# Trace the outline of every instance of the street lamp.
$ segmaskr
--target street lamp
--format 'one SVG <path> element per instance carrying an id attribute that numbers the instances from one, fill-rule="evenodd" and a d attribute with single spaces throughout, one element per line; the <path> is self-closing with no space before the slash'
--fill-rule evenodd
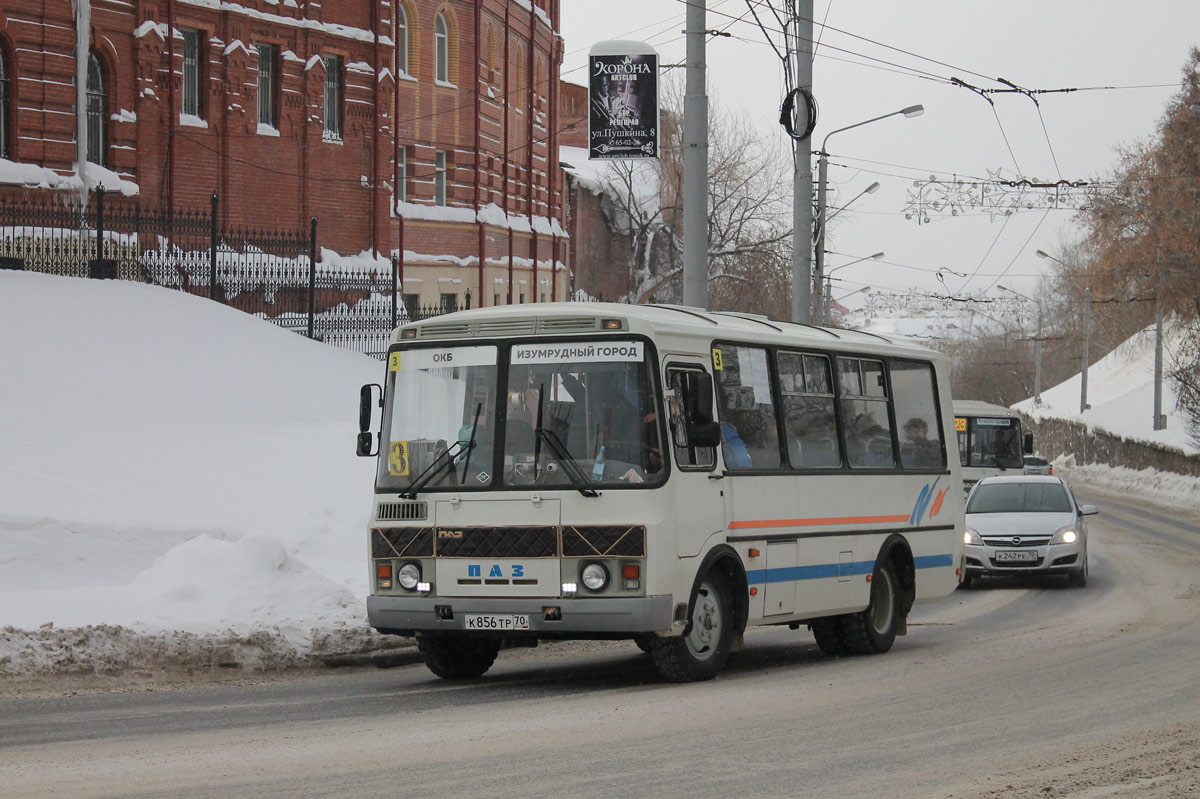
<path id="1" fill-rule="evenodd" d="M 824 325 L 828 324 L 829 318 L 829 299 L 831 288 L 830 281 L 832 280 L 831 275 L 836 271 L 869 259 L 878 259 L 884 257 L 885 253 L 881 251 L 871 255 L 858 258 L 845 264 L 834 267 L 828 271 L 825 276 L 824 299 L 821 306 L 822 311 L 820 321 Z"/>
<path id="2" fill-rule="evenodd" d="M 1037 406 L 1041 405 L 1040 391 L 1041 381 L 1042 348 L 1043 344 L 1042 327 L 1043 314 L 1041 302 L 1002 285 L 996 287 L 1036 304 L 1038 310 L 1035 355 L 1034 401 Z"/>
<path id="3" fill-rule="evenodd" d="M 816 295 L 814 305 L 819 309 L 823 307 L 819 295 L 822 285 L 823 274 L 825 230 L 827 221 L 826 212 L 827 172 L 828 162 L 827 141 L 835 134 L 894 116 L 901 115 L 908 117 L 920 116 L 924 111 L 923 105 L 918 104 L 865 120 L 861 122 L 833 130 L 824 137 L 819 152 L 817 230 L 816 234 L 813 284 Z"/>
<path id="4" fill-rule="evenodd" d="M 825 315 L 823 322 L 824 325 L 828 325 L 828 313 L 831 302 L 840 302 L 856 294 L 869 290 L 871 286 L 863 286 L 842 296 L 834 300 L 830 299 L 829 291 L 826 292 L 823 306 Z"/>
<path id="5" fill-rule="evenodd" d="M 863 196 L 867 194 L 871 194 L 877 191 L 880 187 L 880 183 L 877 181 L 871 184 L 844 205 L 827 214 L 826 222 L 835 218 L 837 214 L 851 206 L 856 201 Z"/>
<path id="6" fill-rule="evenodd" d="M 1089 359 L 1091 296 L 1090 280 L 1086 280 L 1084 294 L 1084 321 L 1082 355 L 1080 409 L 1081 414 L 1088 409 L 1087 396 Z M 1065 267 L 1070 268 L 1064 262 L 1038 248 L 1036 255 L 1042 258 L 1051 260 Z M 1085 274 L 1085 278 L 1090 276 Z"/>

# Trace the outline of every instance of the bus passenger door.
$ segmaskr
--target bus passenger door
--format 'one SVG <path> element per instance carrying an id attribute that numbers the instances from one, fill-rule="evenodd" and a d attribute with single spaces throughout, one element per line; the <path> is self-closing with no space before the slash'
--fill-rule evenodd
<path id="1" fill-rule="evenodd" d="M 714 421 L 712 379 L 704 361 L 696 357 L 666 355 L 664 359 L 669 442 L 673 455 L 673 471 L 670 481 L 670 501 L 673 506 L 676 532 L 676 552 L 681 557 L 693 557 L 699 554 L 705 541 L 726 528 L 724 491 L 726 487 L 716 464 L 716 443 L 719 438 L 719 428 Z"/>

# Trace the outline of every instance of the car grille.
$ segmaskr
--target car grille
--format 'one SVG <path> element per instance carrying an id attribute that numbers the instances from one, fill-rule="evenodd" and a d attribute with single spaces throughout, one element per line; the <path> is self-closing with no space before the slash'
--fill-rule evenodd
<path id="1" fill-rule="evenodd" d="M 1050 536 L 1041 535 L 1035 536 L 1022 535 L 1020 536 L 986 536 L 982 538 L 986 546 L 1009 549 L 1016 548 L 1037 547 L 1047 545 L 1050 540 Z M 1014 538 L 1020 538 L 1019 543 L 1014 543 Z"/>

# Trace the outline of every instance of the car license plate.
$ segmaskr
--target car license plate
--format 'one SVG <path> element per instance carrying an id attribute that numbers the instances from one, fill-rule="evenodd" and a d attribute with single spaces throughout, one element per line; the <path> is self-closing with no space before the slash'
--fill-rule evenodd
<path id="1" fill-rule="evenodd" d="M 464 619 L 465 630 L 497 631 L 530 630 L 529 616 L 524 614 L 510 614 L 506 615 L 494 614 L 465 614 Z"/>
<path id="2" fill-rule="evenodd" d="M 1036 561 L 1038 558 L 1038 553 L 1034 550 L 1002 550 L 995 553 L 995 561 Z"/>

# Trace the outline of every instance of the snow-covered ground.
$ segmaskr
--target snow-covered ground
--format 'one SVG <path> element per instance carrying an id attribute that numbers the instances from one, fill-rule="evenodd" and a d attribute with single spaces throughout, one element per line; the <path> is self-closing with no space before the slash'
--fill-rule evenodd
<path id="1" fill-rule="evenodd" d="M 354 456 L 358 387 L 384 377 L 381 362 L 311 341 L 240 312 L 178 291 L 123 281 L 95 281 L 0 270 L 0 676 L 11 677 L 47 672 L 103 672 L 170 665 L 208 668 L 234 662 L 248 669 L 307 664 L 322 655 L 364 650 L 380 643 L 366 626 L 367 533 L 372 496 L 373 462 Z M 1123 474 L 1099 467 L 1073 467 L 1090 483 L 1117 488 L 1137 479 L 1157 487 L 1149 495 L 1175 506 L 1200 507 L 1200 481 L 1146 473 Z M 1107 382 L 1095 377 L 1092 404 L 1103 408 Z M 1057 388 L 1042 395 L 1048 408 Z"/>

